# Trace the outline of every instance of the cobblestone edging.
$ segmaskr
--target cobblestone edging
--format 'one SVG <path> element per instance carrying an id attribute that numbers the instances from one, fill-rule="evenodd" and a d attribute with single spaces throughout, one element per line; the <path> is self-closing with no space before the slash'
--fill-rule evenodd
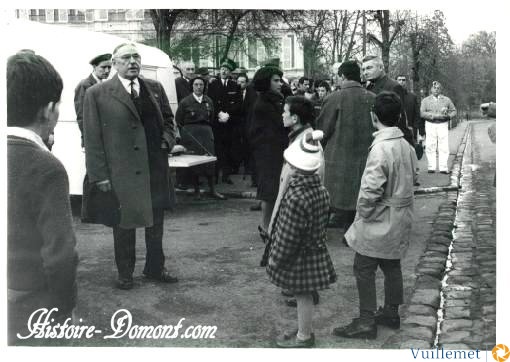
<path id="1" fill-rule="evenodd" d="M 461 173 L 464 154 L 469 143 L 471 129 L 471 125 L 468 125 L 456 154 L 451 171 L 450 185 L 441 189 L 430 191 L 431 192 L 445 191 L 445 200 L 440 206 L 432 225 L 432 232 L 424 252 L 416 268 L 416 281 L 409 302 L 403 309 L 400 331 L 385 342 L 382 348 L 431 348 L 435 343 L 438 324 L 438 311 L 441 305 L 442 280 L 444 276 L 452 242 L 454 225 L 459 194 L 458 190 L 461 184 Z M 423 189 L 416 194 L 430 193 Z"/>
<path id="2" fill-rule="evenodd" d="M 447 265 L 447 271 L 444 283 L 444 319 L 440 325 L 440 331 L 437 339 L 439 347 L 447 349 L 467 349 L 490 350 L 496 343 L 496 235 L 495 194 L 492 184 L 488 181 L 491 177 L 490 172 L 485 181 L 482 174 L 476 175 L 477 164 L 476 153 L 477 144 L 473 141 L 467 149 L 462 168 L 462 176 L 460 181 L 463 188 L 459 193 L 452 250 Z M 481 172 L 487 173 L 483 167 Z"/>

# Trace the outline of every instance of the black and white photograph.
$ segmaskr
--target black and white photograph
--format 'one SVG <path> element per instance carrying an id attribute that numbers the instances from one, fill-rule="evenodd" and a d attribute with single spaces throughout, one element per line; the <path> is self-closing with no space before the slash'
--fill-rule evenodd
<path id="1" fill-rule="evenodd" d="M 43 360 L 142 359 L 154 353 L 172 359 L 304 359 L 473 360 L 503 362 L 510 358 L 508 265 L 504 225 L 507 205 L 505 153 L 507 125 L 500 121 L 500 165 L 496 169 L 496 29 L 505 19 L 505 6 L 494 1 L 468 5 L 391 3 L 298 3 L 164 3 L 43 3 L 21 2 L 1 10 L 2 48 L 5 133 L 2 229 L 5 245 L 1 349 L 13 359 L 25 355 Z M 500 60 L 506 60 L 506 33 L 500 33 Z M 500 106 L 500 120 L 507 114 L 505 103 Z M 496 215 L 504 219 L 497 232 Z"/>

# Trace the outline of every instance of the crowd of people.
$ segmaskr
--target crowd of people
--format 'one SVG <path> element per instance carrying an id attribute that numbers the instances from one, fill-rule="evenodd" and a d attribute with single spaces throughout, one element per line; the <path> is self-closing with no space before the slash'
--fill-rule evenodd
<path id="1" fill-rule="evenodd" d="M 134 44 L 124 43 L 115 48 L 111 54 L 101 54 L 91 60 L 93 72 L 76 87 L 75 107 L 86 157 L 87 174 L 84 181 L 83 212 L 86 218 L 112 227 L 118 288 L 128 290 L 134 287 L 136 228 L 145 228 L 146 259 L 143 273 L 146 278 L 164 283 L 179 281 L 166 270 L 163 248 L 164 210 L 175 202 L 168 163 L 168 154 L 179 145 L 189 153 L 218 156 L 216 164 L 199 165 L 177 175 L 177 182 L 193 184 L 199 198 L 199 176 L 207 177 L 210 196 L 221 201 L 226 197 L 215 190 L 217 182 L 232 183 L 231 175 L 243 168 L 252 175 L 262 213 L 259 231 L 266 245 L 261 264 L 266 267 L 270 281 L 295 298 L 298 314 L 298 329 L 277 342 L 280 347 L 312 347 L 315 342 L 312 326 L 313 306 L 319 302 L 318 292 L 336 281 L 337 277 L 326 244 L 326 227 L 339 226 L 345 230 L 343 242 L 355 251 L 353 270 L 359 293 L 359 316 L 348 325 L 335 328 L 333 334 L 348 338 L 377 338 L 377 324 L 398 328 L 400 324 L 398 308 L 404 302 L 400 260 L 407 246 L 413 217 L 413 195 L 418 175 L 415 143 L 425 140 L 430 172 L 436 172 L 436 147 L 439 152 L 439 172 L 448 173 L 448 121 L 456 112 L 451 100 L 441 94 L 441 84 L 433 82 L 430 96 L 419 102 L 416 96 L 406 89 L 406 77 L 400 74 L 395 81 L 386 75 L 381 58 L 367 55 L 362 62 L 346 61 L 340 64 L 334 82 L 323 80 L 315 82 L 305 77 L 287 82 L 278 61 L 271 61 L 257 70 L 252 79 L 230 59 L 223 60 L 217 77 L 210 78 L 207 68 L 196 69 L 192 62 L 183 63 L 183 75 L 175 80 L 178 102 L 175 118 L 160 82 L 139 76 L 143 60 Z M 9 263 L 9 342 L 15 341 L 15 335 L 34 308 L 57 305 L 63 318 L 69 317 L 75 305 L 77 261 L 66 174 L 60 162 L 48 151 L 47 142 L 57 120 L 62 84 L 59 74 L 44 58 L 30 51 L 23 51 L 9 58 L 7 70 L 8 112 Z M 377 311 L 374 274 L 379 266 L 385 275 L 385 304 Z M 31 190 L 28 181 L 35 178 L 44 190 Z M 44 84 L 45 92 L 41 92 L 25 84 Z M 25 168 L 22 160 L 40 160 Z M 116 75 L 109 77 L 111 67 L 116 68 Z"/>

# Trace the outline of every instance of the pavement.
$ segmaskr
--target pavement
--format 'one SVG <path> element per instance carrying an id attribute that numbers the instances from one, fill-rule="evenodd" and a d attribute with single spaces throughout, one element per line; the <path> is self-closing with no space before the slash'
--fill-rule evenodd
<path id="1" fill-rule="evenodd" d="M 89 346 L 212 347 L 246 348 L 259 347 L 274 347 L 274 339 L 282 332 L 296 327 L 296 309 L 287 307 L 279 289 L 269 283 L 264 269 L 258 266 L 264 247 L 256 231 L 262 214 L 248 210 L 254 202 L 255 189 L 250 187 L 251 179 L 235 174 L 234 185 L 219 184 L 217 189 L 230 197 L 224 202 L 205 197 L 198 201 L 187 192 L 178 192 L 176 209 L 165 213 L 164 246 L 167 268 L 180 279 L 178 283 L 167 285 L 145 280 L 141 275 L 145 253 L 142 230 L 137 230 L 135 288 L 126 292 L 115 288 L 116 273 L 111 229 L 103 226 L 81 223 L 76 205 L 74 219 L 80 263 L 78 269 L 78 303 L 75 313 L 83 324 L 95 326 L 104 332 L 94 338 L 55 342 L 56 345 Z M 416 188 L 415 217 L 409 249 L 402 261 L 405 305 L 401 306 L 402 327 L 399 331 L 380 326 L 376 340 L 352 340 L 331 336 L 333 327 L 346 324 L 358 314 L 358 299 L 352 269 L 354 252 L 341 243 L 344 229 L 328 228 L 328 246 L 339 280 L 328 289 L 320 293 L 320 302 L 315 311 L 313 324 L 318 348 L 351 349 L 399 349 L 437 346 L 469 348 L 491 346 L 495 332 L 495 193 L 492 180 L 495 168 L 494 145 L 485 142 L 487 121 L 463 123 L 449 132 L 451 154 L 449 159 L 452 175 L 428 174 L 425 155 L 420 162 L 420 186 Z M 204 330 L 208 326 L 216 326 L 215 338 L 142 338 L 103 338 L 113 331 L 112 316 L 120 309 L 129 310 L 132 315 L 132 326 L 176 325 L 181 321 L 185 328 L 192 327 Z M 383 276 L 378 272 L 376 282 L 379 305 L 383 303 Z M 48 345 L 48 341 L 30 340 L 29 345 Z M 470 287 L 470 292 L 454 289 Z"/>

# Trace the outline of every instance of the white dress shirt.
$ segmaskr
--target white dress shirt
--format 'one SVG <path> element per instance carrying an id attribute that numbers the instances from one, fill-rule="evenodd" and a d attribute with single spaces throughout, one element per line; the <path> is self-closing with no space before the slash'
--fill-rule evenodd
<path id="1" fill-rule="evenodd" d="M 133 80 L 134 84 L 133 86 L 138 95 L 140 94 L 140 85 L 138 79 L 138 78 L 131 80 L 124 78 L 122 78 L 119 74 L 119 77 L 118 77 L 124 87 L 128 93 L 129 94 L 131 94 L 131 83 Z"/>

